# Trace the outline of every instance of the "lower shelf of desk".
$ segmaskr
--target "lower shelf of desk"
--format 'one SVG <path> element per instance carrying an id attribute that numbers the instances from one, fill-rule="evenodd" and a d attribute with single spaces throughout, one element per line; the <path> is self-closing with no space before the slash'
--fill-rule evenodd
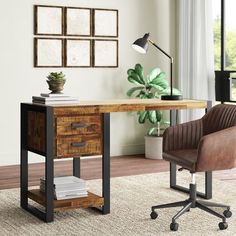
<path id="1" fill-rule="evenodd" d="M 104 205 L 104 198 L 95 194 L 88 192 L 88 196 L 87 197 L 77 198 L 62 200 L 54 200 L 54 211 L 61 211 L 78 208 L 84 208 L 95 207 L 99 207 Z M 43 206 L 45 206 L 46 201 L 45 200 L 45 195 L 38 189 L 33 189 L 28 191 L 28 196 L 29 198 Z"/>

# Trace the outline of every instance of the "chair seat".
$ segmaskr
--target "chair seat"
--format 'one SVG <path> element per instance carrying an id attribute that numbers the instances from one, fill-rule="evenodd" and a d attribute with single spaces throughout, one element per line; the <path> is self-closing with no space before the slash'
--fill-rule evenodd
<path id="1" fill-rule="evenodd" d="M 188 169 L 191 171 L 195 171 L 195 170 L 197 159 L 198 152 L 197 149 L 183 149 L 181 150 L 176 150 L 165 152 L 163 154 L 163 159 L 167 161 L 172 162 L 183 167 Z"/>

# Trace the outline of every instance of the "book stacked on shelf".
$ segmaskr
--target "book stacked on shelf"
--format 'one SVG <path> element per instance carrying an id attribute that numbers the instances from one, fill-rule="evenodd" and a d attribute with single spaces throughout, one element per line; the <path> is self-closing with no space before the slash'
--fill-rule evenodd
<path id="1" fill-rule="evenodd" d="M 61 200 L 75 198 L 87 197 L 88 195 L 88 187 L 87 189 L 85 180 L 82 179 L 74 176 L 65 176 L 61 177 L 54 177 L 54 198 L 57 200 Z M 41 192 L 45 192 L 45 186 L 46 182 L 45 181 L 45 177 L 41 177 L 43 178 L 40 178 L 40 190 Z"/>
<path id="2" fill-rule="evenodd" d="M 32 102 L 35 103 L 48 105 L 53 104 L 75 104 L 79 102 L 78 98 L 69 96 L 62 93 L 57 93 L 59 94 L 53 93 L 41 93 L 40 96 L 32 96 Z"/>

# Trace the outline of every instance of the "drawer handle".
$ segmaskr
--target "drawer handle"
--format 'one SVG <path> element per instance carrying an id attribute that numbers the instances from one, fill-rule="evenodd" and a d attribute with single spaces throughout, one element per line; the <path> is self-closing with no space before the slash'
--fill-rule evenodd
<path id="1" fill-rule="evenodd" d="M 72 130 L 73 129 L 83 128 L 86 127 L 86 124 L 80 123 L 72 123 L 71 126 Z"/>
<path id="2" fill-rule="evenodd" d="M 71 147 L 84 147 L 86 144 L 86 142 L 73 142 L 75 143 L 71 143 Z"/>

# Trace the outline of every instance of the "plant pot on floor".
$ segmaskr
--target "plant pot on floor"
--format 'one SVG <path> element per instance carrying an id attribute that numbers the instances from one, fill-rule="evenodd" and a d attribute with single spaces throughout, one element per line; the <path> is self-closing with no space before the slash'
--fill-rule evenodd
<path id="1" fill-rule="evenodd" d="M 145 157 L 151 159 L 162 159 L 162 149 L 163 149 L 162 145 L 163 141 L 163 137 L 161 136 L 145 136 Z"/>

